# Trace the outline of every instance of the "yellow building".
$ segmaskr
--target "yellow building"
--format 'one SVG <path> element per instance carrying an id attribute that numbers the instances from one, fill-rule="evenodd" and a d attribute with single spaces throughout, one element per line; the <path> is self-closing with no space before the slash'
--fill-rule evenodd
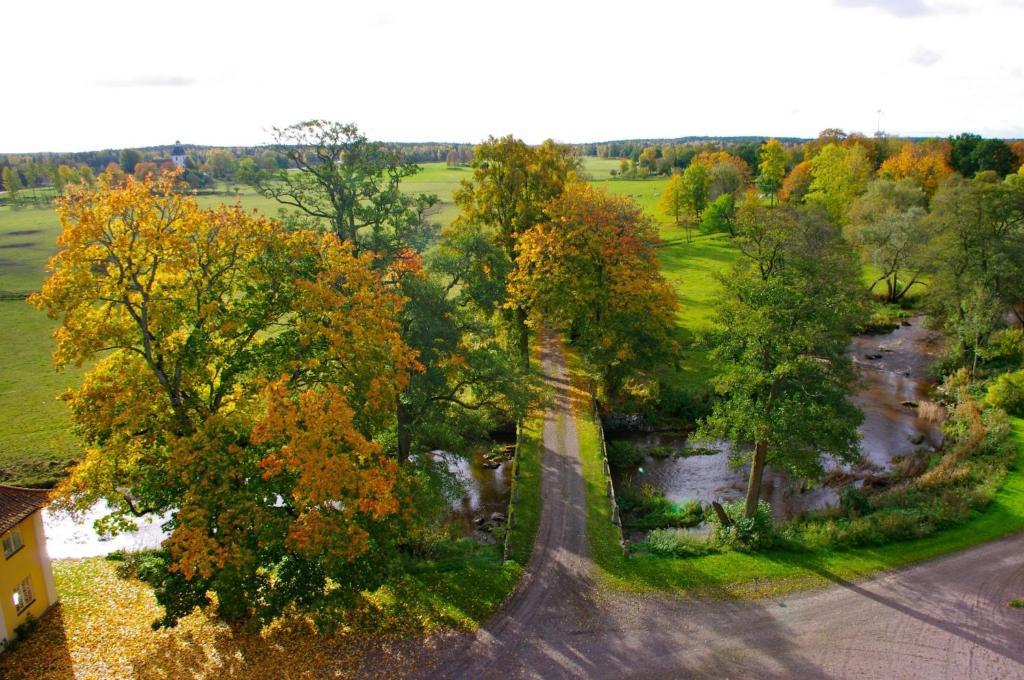
<path id="1" fill-rule="evenodd" d="M 40 510 L 46 505 L 48 494 L 45 490 L 29 489 L 0 485 L 0 543 L 2 547 L 0 554 L 0 651 L 15 637 L 15 630 L 30 617 L 39 618 L 57 599 L 50 561 L 47 552 L 42 519 Z"/>

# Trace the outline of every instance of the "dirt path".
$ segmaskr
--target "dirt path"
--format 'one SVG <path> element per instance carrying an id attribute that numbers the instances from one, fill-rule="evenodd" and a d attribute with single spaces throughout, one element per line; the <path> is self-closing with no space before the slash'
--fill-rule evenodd
<path id="1" fill-rule="evenodd" d="M 543 511 L 531 563 L 520 589 L 506 607 L 470 641 L 451 645 L 448 659 L 428 675 L 447 678 L 574 677 L 671 677 L 1024 678 L 1024 611 L 1004 606 L 1009 599 L 1024 596 L 1024 537 L 1014 537 L 858 584 L 840 581 L 828 590 L 762 601 L 713 601 L 665 596 L 643 596 L 595 590 L 586 529 L 584 486 L 565 363 L 557 344 L 550 338 L 543 346 L 543 366 L 555 396 L 544 420 Z"/>

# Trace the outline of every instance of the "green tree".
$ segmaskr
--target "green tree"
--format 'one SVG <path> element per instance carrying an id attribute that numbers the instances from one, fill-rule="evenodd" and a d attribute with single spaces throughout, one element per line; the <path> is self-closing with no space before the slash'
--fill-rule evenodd
<path id="1" fill-rule="evenodd" d="M 499 139 L 492 137 L 475 148 L 472 164 L 473 178 L 463 181 L 454 198 L 461 211 L 457 220 L 460 225 L 478 225 L 492 230 L 495 240 L 510 264 L 516 261 L 518 240 L 524 232 L 547 219 L 544 207 L 548 202 L 560 196 L 566 184 L 575 175 L 580 163 L 570 147 L 548 140 L 538 146 L 532 147 L 510 135 Z M 528 310 L 515 300 L 511 300 L 506 312 L 508 325 L 511 331 L 512 343 L 524 365 L 529 364 L 529 345 L 527 324 Z"/>
<path id="2" fill-rule="evenodd" d="M 721 195 L 709 204 L 702 217 L 701 226 L 702 231 L 709 233 L 716 232 L 725 232 L 732 236 L 734 235 L 735 216 L 736 210 L 735 199 L 732 194 L 727 193 Z"/>
<path id="3" fill-rule="evenodd" d="M 825 145 L 811 161 L 811 171 L 813 178 L 805 198 L 807 202 L 820 204 L 825 208 L 832 220 L 841 225 L 845 224 L 848 210 L 853 201 L 865 191 L 873 173 L 872 165 L 863 146 L 856 144 L 846 147 L 831 143 Z"/>
<path id="4" fill-rule="evenodd" d="M 119 156 L 119 164 L 124 171 L 129 174 L 133 174 L 136 166 L 142 159 L 142 154 L 138 151 L 134 149 L 121 149 Z"/>
<path id="5" fill-rule="evenodd" d="M 909 179 L 898 181 L 880 179 L 872 182 L 863 196 L 856 200 L 851 208 L 846 233 L 851 243 L 860 249 L 864 259 L 880 273 L 870 286 L 871 290 L 884 281 L 886 289 L 885 301 L 891 303 L 897 303 L 916 285 L 922 285 L 921 273 L 927 264 L 924 260 L 926 247 L 931 235 L 926 220 L 926 193 Z"/>
<path id="6" fill-rule="evenodd" d="M 771 139 L 762 146 L 759 153 L 760 162 L 758 166 L 759 172 L 757 180 L 758 188 L 764 193 L 770 196 L 773 204 L 776 199 L 786 175 L 786 154 L 781 144 L 776 139 Z"/>
<path id="7" fill-rule="evenodd" d="M 312 120 L 273 130 L 276 149 L 298 172 L 282 169 L 258 172 L 252 180 L 259 193 L 294 209 L 291 218 L 292 225 L 330 229 L 340 241 L 351 243 L 357 252 L 373 252 L 382 263 L 389 262 L 407 248 L 417 249 L 429 238 L 422 215 L 437 201 L 433 195 L 409 196 L 400 190 L 400 180 L 417 172 L 419 168 L 380 142 L 371 142 L 353 125 L 320 120 Z"/>
<path id="8" fill-rule="evenodd" d="M 825 215 L 814 209 L 767 208 L 746 205 L 737 240 L 744 255 L 721 277 L 722 291 L 715 305 L 718 311 L 711 358 L 722 368 L 714 383 L 720 398 L 698 430 L 701 437 L 725 439 L 732 444 L 734 457 L 751 463 L 744 514 L 752 518 L 759 503 L 764 468 L 768 465 L 808 479 L 821 475 L 821 456 L 826 453 L 848 462 L 858 455 L 858 426 L 863 416 L 848 400 L 856 376 L 845 348 L 863 316 L 859 287 L 859 268 L 854 255 Z"/>
<path id="9" fill-rule="evenodd" d="M 4 166 L 2 173 L 2 177 L 5 190 L 7 194 L 8 201 L 13 204 L 17 204 L 19 199 L 18 193 L 21 187 L 19 174 L 17 168 L 10 166 Z"/>
<path id="10" fill-rule="evenodd" d="M 699 219 L 707 203 L 709 192 L 709 176 L 707 168 L 702 164 L 693 163 L 682 173 L 682 183 L 680 189 L 682 204 L 693 214 L 695 218 Z"/>
<path id="11" fill-rule="evenodd" d="M 972 180 L 954 179 L 943 184 L 933 199 L 928 228 L 933 230 L 926 255 L 931 276 L 931 289 L 928 301 L 930 312 L 942 325 L 949 340 L 949 353 L 965 364 L 975 366 L 992 333 L 1002 325 L 1006 316 L 1024 302 L 1024 184 L 1012 176 L 1001 182 L 993 172 L 979 172 Z"/>
<path id="12" fill-rule="evenodd" d="M 238 162 L 232 153 L 222 150 L 215 150 L 209 154 L 205 166 L 205 171 L 216 179 L 225 180 L 230 180 L 234 178 L 238 167 Z"/>

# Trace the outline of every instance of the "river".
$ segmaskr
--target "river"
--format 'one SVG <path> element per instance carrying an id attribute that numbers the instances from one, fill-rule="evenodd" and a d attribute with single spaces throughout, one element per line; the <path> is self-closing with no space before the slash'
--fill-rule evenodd
<path id="1" fill-rule="evenodd" d="M 841 465 L 830 459 L 822 461 L 827 473 L 823 483 L 811 487 L 769 467 L 765 472 L 761 496 L 770 503 L 777 520 L 836 505 L 842 486 L 862 484 L 864 479 L 888 471 L 902 459 L 934 450 L 942 445 L 942 433 L 939 423 L 922 416 L 922 408 L 934 383 L 926 372 L 942 350 L 940 335 L 924 327 L 922 317 L 915 317 L 889 333 L 857 335 L 849 347 L 861 380 L 852 400 L 865 414 L 860 429 L 862 462 L 851 466 Z M 745 496 L 748 467 L 737 468 L 730 466 L 728 448 L 723 442 L 696 444 L 719 452 L 711 454 L 656 459 L 648 456 L 639 467 L 612 470 L 616 487 L 652 485 L 672 501 L 698 500 L 702 503 L 737 500 Z M 642 448 L 663 447 L 682 449 L 692 445 L 685 432 L 653 432 L 609 436 Z"/>

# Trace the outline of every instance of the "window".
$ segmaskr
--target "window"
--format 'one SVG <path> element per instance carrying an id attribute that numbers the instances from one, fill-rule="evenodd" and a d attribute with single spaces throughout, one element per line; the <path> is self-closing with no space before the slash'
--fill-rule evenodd
<path id="1" fill-rule="evenodd" d="M 33 603 L 35 599 L 31 586 L 30 579 L 26 578 L 16 587 L 13 593 L 13 601 L 16 611 L 19 613 Z"/>
<path id="2" fill-rule="evenodd" d="M 24 545 L 21 535 L 18 531 L 12 531 L 5 537 L 4 537 L 2 542 L 4 557 L 9 558 Z"/>

